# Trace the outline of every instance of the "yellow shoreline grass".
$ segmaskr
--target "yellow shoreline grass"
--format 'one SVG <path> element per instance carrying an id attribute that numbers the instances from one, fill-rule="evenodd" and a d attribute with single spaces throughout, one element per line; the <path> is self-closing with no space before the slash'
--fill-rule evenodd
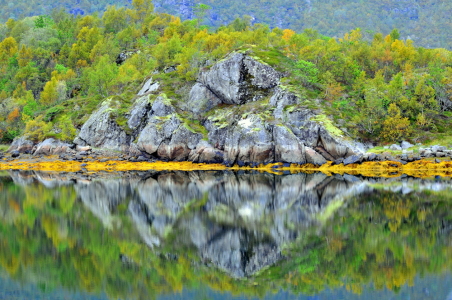
<path id="1" fill-rule="evenodd" d="M 452 161 L 436 163 L 430 161 L 424 160 L 412 162 L 404 165 L 398 162 L 389 161 L 379 162 L 366 162 L 359 164 L 352 164 L 345 166 L 342 164 L 334 165 L 330 162 L 318 167 L 311 164 L 299 165 L 293 164 L 288 167 L 284 167 L 282 163 L 277 163 L 264 165 L 260 165 L 256 167 L 240 167 L 238 166 L 228 167 L 221 164 L 207 164 L 187 162 L 144 162 L 110 161 L 103 162 L 95 161 L 89 162 L 67 161 L 62 161 L 49 157 L 44 161 L 22 160 L 18 160 L 7 162 L 0 162 L 0 170 L 32 170 L 41 171 L 74 172 L 80 171 L 83 169 L 88 172 L 109 171 L 145 171 L 152 170 L 161 171 L 165 170 L 174 171 L 219 170 L 254 170 L 276 174 L 280 174 L 284 171 L 288 171 L 292 173 L 297 173 L 301 172 L 310 173 L 319 171 L 328 175 L 345 173 L 353 175 L 360 175 L 368 177 L 396 177 L 404 174 L 415 177 L 452 176 Z"/>

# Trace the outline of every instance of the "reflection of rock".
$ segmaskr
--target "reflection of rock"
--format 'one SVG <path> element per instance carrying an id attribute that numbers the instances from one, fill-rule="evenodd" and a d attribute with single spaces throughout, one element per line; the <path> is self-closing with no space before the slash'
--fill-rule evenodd
<path id="1" fill-rule="evenodd" d="M 152 226 L 152 219 L 149 219 L 145 212 L 145 208 L 140 205 L 137 201 L 134 201 L 129 204 L 129 212 L 132 218 L 136 225 L 138 231 L 140 235 L 148 246 L 152 248 L 160 245 L 160 237 L 152 232 L 150 226 Z"/>
<path id="2" fill-rule="evenodd" d="M 203 260 L 211 263 L 235 277 L 249 276 L 281 259 L 281 246 L 295 240 L 300 231 L 316 222 L 314 217 L 321 212 L 343 192 L 351 192 L 364 184 L 360 181 L 353 182 L 342 177 L 329 177 L 320 173 L 310 175 L 304 174 L 277 176 L 272 174 L 220 172 L 172 172 L 161 174 L 157 174 L 139 183 L 137 187 L 138 195 L 129 205 L 129 210 L 145 242 L 157 246 L 165 242 L 167 238 L 179 245 L 195 246 Z M 199 208 L 188 209 L 192 204 Z"/>
<path id="3" fill-rule="evenodd" d="M 211 262 L 218 267 L 226 271 L 235 277 L 244 277 L 252 274 L 266 266 L 272 265 L 282 257 L 279 247 L 274 242 L 268 241 L 253 240 L 254 236 L 248 232 L 235 228 L 227 230 L 221 230 L 208 241 L 201 250 L 201 255 L 203 259 Z"/>
<path id="4" fill-rule="evenodd" d="M 383 183 L 400 182 L 401 188 L 396 188 L 394 184 L 390 185 L 392 191 L 399 193 L 406 193 L 415 188 L 444 189 L 450 185 L 449 180 L 445 183 L 427 181 L 405 177 L 397 179 L 365 179 L 346 174 L 330 176 L 321 173 L 307 174 L 276 175 L 265 173 L 255 173 L 223 171 L 195 172 L 149 172 L 135 177 L 107 178 L 97 175 L 97 179 L 85 175 L 11 171 L 10 175 L 16 183 L 23 185 L 39 183 L 53 189 L 63 184 L 74 184 L 74 189 L 85 206 L 108 227 L 112 227 L 118 219 L 115 215 L 119 205 L 123 206 L 128 205 L 128 213 L 143 241 L 156 251 L 171 248 L 176 253 L 182 249 L 195 249 L 203 263 L 214 265 L 234 277 L 250 276 L 275 263 L 283 257 L 281 251 L 283 247 L 299 238 L 308 227 L 321 224 L 332 212 L 350 197 L 371 191 L 370 183 L 379 182 Z M 7 215 L 11 209 L 0 202 L 0 216 Z M 452 227 L 443 222 L 442 232 L 449 231 Z"/>
<path id="5" fill-rule="evenodd" d="M 75 189 L 78 195 L 86 206 L 89 208 L 92 213 L 100 219 L 107 228 L 111 228 L 114 222 L 113 209 L 117 207 L 121 203 L 127 200 L 132 195 L 131 185 L 129 181 L 123 181 L 119 179 L 111 179 L 113 180 L 93 181 L 80 181 L 75 185 Z"/>

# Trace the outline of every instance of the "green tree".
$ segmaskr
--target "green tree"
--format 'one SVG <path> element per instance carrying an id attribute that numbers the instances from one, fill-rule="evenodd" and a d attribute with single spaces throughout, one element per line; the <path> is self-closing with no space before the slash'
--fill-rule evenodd
<path id="1" fill-rule="evenodd" d="M 110 60 L 108 56 L 105 55 L 100 57 L 95 65 L 91 67 L 86 68 L 83 73 L 82 81 L 85 89 L 89 94 L 94 95 L 99 95 L 103 97 L 107 97 L 111 92 L 111 87 L 115 84 L 115 80 L 118 74 L 118 67 L 115 63 Z"/>
<path id="2" fill-rule="evenodd" d="M 40 28 L 51 27 L 54 23 L 54 22 L 50 16 L 42 15 L 40 16 L 39 16 L 35 19 L 34 24 L 36 28 Z"/>
<path id="3" fill-rule="evenodd" d="M 208 5 L 200 3 L 197 3 L 193 8 L 193 12 L 195 15 L 197 19 L 197 22 L 198 26 L 205 21 L 204 20 L 204 19 L 207 13 L 207 11 L 211 9 L 212 8 Z"/>
<path id="4" fill-rule="evenodd" d="M 105 33 L 112 33 L 116 34 L 128 26 L 126 10 L 125 8 L 121 8 L 117 9 L 115 5 L 111 5 L 113 6 L 108 6 L 106 11 L 105 12 L 102 17 L 102 19 L 105 29 Z"/>
<path id="5" fill-rule="evenodd" d="M 142 24 L 149 20 L 152 16 L 154 10 L 154 6 L 152 2 L 152 0 L 132 0 L 132 6 L 134 10 L 132 12 L 132 17 L 136 23 L 141 24 Z"/>

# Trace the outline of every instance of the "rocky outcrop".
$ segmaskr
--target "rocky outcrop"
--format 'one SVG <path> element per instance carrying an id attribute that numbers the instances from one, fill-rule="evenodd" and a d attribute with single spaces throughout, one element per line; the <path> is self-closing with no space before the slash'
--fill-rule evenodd
<path id="1" fill-rule="evenodd" d="M 76 144 L 123 151 L 157 159 L 178 161 L 187 160 L 196 162 L 221 163 L 228 165 L 254 165 L 278 162 L 290 164 L 302 164 L 309 163 L 320 165 L 326 162 L 362 154 L 364 147 L 347 137 L 325 116 L 307 100 L 285 89 L 280 80 L 283 75 L 268 65 L 244 53 L 235 52 L 212 66 L 201 71 L 197 82 L 192 87 L 185 101 L 173 101 L 159 89 L 159 84 L 151 79 L 146 81 L 129 111 L 123 116 L 127 121 L 127 126 L 120 126 L 112 113 L 115 109 L 113 100 L 105 101 L 83 126 L 78 136 L 75 140 Z"/>

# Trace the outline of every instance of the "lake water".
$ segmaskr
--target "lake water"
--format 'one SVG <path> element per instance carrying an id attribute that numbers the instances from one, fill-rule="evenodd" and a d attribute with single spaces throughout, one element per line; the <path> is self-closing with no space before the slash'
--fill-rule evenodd
<path id="1" fill-rule="evenodd" d="M 267 173 L 218 171 L 202 172 L 142 172 L 86 174 L 11 171 L 0 173 L 0 299 L 306 299 L 443 299 L 452 300 L 452 178 L 417 179 L 409 177 L 387 178 L 370 178 L 347 175 L 327 176 L 321 173 L 276 175 Z"/>

